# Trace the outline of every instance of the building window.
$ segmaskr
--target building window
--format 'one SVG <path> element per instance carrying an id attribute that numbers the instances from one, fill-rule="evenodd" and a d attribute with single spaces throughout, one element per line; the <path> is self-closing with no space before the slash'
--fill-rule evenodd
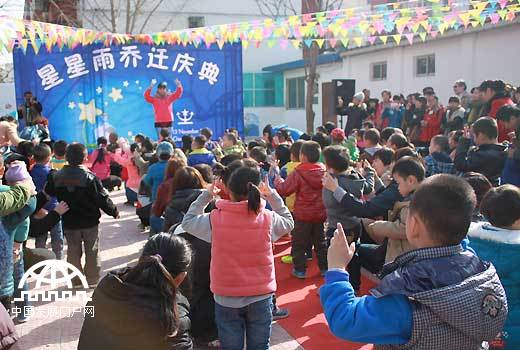
<path id="1" fill-rule="evenodd" d="M 371 80 L 386 80 L 387 78 L 387 63 L 386 61 L 384 62 L 380 62 L 372 63 L 371 66 Z"/>
<path id="2" fill-rule="evenodd" d="M 205 25 L 205 18 L 202 16 L 189 16 L 188 19 L 188 28 L 195 28 L 204 27 Z"/>
<path id="3" fill-rule="evenodd" d="M 35 1 L 34 2 L 34 10 L 40 12 L 48 12 L 49 10 L 49 0 L 37 0 Z"/>
<path id="4" fill-rule="evenodd" d="M 433 54 L 429 55 L 419 56 L 415 57 L 415 74 L 417 77 L 430 76 L 435 75 L 435 56 L 436 55 Z"/>
<path id="5" fill-rule="evenodd" d="M 298 78 L 287 79 L 286 83 L 287 89 L 287 109 L 305 109 L 305 77 L 300 77 Z"/>
<path id="6" fill-rule="evenodd" d="M 283 77 L 282 73 L 243 73 L 243 80 L 244 102 L 244 107 L 279 107 L 283 106 L 284 97 L 283 90 Z"/>

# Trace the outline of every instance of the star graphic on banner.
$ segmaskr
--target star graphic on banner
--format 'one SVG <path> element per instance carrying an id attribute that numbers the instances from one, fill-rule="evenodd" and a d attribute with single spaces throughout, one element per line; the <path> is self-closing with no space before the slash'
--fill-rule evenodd
<path id="1" fill-rule="evenodd" d="M 76 106 L 75 102 L 69 102 L 68 107 L 70 109 L 74 109 Z"/>
<path id="2" fill-rule="evenodd" d="M 106 106 L 108 106 L 108 102 L 105 101 L 104 104 Z"/>
<path id="3" fill-rule="evenodd" d="M 138 81 L 137 79 L 135 82 L 136 85 L 139 85 L 140 83 L 139 79 Z"/>
<path id="4" fill-rule="evenodd" d="M 97 94 L 101 94 L 103 90 L 102 89 L 99 85 L 96 89 Z"/>
<path id="5" fill-rule="evenodd" d="M 79 91 L 78 96 L 82 97 L 80 96 L 83 96 L 83 94 L 84 93 L 80 92 Z"/>
<path id="6" fill-rule="evenodd" d="M 111 99 L 112 97 L 113 102 L 117 102 L 118 100 L 123 99 L 123 95 L 121 94 L 122 90 L 121 89 L 113 88 L 110 94 L 108 95 Z"/>
<path id="7" fill-rule="evenodd" d="M 124 87 L 128 87 L 129 86 L 129 82 L 128 81 L 124 81 L 123 84 Z"/>
<path id="8" fill-rule="evenodd" d="M 88 104 L 78 103 L 78 107 L 80 108 L 81 112 L 80 117 L 79 115 L 79 120 L 83 120 L 87 121 L 92 124 L 96 124 L 96 117 L 103 114 L 102 110 L 98 109 L 95 104 L 95 100 L 91 100 Z"/>
<path id="9" fill-rule="evenodd" d="M 142 87 L 139 87 L 139 90 L 142 90 Z"/>
<path id="10" fill-rule="evenodd" d="M 152 84 L 156 84 L 157 82 L 157 80 L 156 79 L 152 79 L 151 82 Z"/>

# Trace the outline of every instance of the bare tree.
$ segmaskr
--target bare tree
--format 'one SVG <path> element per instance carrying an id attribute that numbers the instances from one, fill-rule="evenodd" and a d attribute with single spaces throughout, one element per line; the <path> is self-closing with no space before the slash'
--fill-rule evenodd
<path id="1" fill-rule="evenodd" d="M 146 31 L 153 16 L 163 7 L 168 7 L 169 12 L 181 12 L 189 1 L 187 0 L 177 0 L 179 1 L 166 0 L 82 0 L 82 19 L 92 28 L 97 30 L 108 31 L 115 33 L 142 33 Z M 161 31 L 167 31 L 175 19 L 173 15 L 166 24 L 161 29 Z"/>
<path id="2" fill-rule="evenodd" d="M 13 83 L 14 81 L 14 76 L 13 65 L 11 64 L 7 64 L 3 65 L 0 65 L 0 83 Z"/>
<path id="3" fill-rule="evenodd" d="M 334 10 L 341 8 L 343 4 L 343 0 L 255 0 L 258 7 L 262 15 L 276 19 L 287 16 L 326 11 Z M 317 81 L 317 67 L 318 57 L 320 50 L 316 42 L 313 41 L 309 48 L 305 45 L 301 44 L 304 63 L 306 86 L 305 111 L 306 111 L 306 128 L 308 133 L 312 133 L 314 129 L 314 125 L 315 113 L 313 109 L 313 101 L 315 90 L 315 85 Z M 301 12 L 297 11 L 301 7 Z"/>

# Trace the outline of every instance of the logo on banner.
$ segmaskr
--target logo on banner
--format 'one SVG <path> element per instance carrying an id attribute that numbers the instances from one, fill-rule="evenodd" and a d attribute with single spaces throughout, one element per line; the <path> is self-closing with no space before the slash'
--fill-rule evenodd
<path id="1" fill-rule="evenodd" d="M 192 125 L 193 123 L 192 119 L 195 114 L 193 111 L 190 111 L 186 109 L 185 109 L 180 112 L 175 113 L 180 121 L 178 124 L 179 125 Z"/>

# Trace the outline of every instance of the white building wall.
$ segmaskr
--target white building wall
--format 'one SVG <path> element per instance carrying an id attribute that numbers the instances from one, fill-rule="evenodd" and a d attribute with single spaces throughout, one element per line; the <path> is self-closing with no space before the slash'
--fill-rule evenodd
<path id="1" fill-rule="evenodd" d="M 370 48 L 363 53 L 359 50 L 348 52 L 344 55 L 342 62 L 318 66 L 320 97 L 318 105 L 314 106 L 315 116 L 315 126 L 320 125 L 322 120 L 321 91 L 321 84 L 336 79 L 356 79 L 356 92 L 368 87 L 371 91 L 371 96 L 380 99 L 380 90 L 389 89 L 394 93 L 408 94 L 414 92 L 422 92 L 423 87 L 432 86 L 438 94 L 442 104 L 446 104 L 453 91 L 454 80 L 463 79 L 467 82 L 468 90 L 487 79 L 500 79 L 520 86 L 520 72 L 517 61 L 520 56 L 520 47 L 516 43 L 520 37 L 520 23 L 511 25 L 478 32 L 473 32 L 412 45 L 374 50 Z M 434 76 L 416 77 L 414 72 L 415 56 L 435 53 L 436 71 Z M 305 130 L 305 110 L 288 110 L 283 107 L 277 121 Z M 383 81 L 371 81 L 370 76 L 370 64 L 387 60 L 387 79 Z M 285 83 L 288 78 L 304 76 L 304 69 L 298 69 L 284 72 Z M 261 109 L 252 108 L 251 111 L 261 116 L 260 125 L 263 121 Z"/>

